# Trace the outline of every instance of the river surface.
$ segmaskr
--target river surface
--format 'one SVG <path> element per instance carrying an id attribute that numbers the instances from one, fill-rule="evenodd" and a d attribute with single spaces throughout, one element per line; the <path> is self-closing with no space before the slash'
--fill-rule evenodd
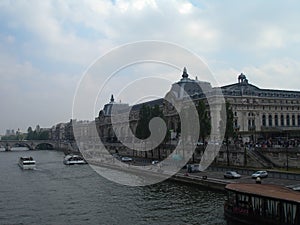
<path id="1" fill-rule="evenodd" d="M 62 162 L 64 156 L 62 152 L 56 151 L 12 151 L 10 152 L 0 152 L 0 224 L 93 224 L 110 225 L 114 224 L 145 225 L 153 224 L 157 225 L 168 224 L 183 224 L 226 225 L 223 214 L 224 194 L 201 188 L 197 186 L 168 181 L 145 187 L 130 187 L 117 184 L 106 179 L 97 174 L 89 165 L 80 165 L 66 166 Z M 31 156 L 37 161 L 36 170 L 22 170 L 17 164 L 19 156 Z"/>

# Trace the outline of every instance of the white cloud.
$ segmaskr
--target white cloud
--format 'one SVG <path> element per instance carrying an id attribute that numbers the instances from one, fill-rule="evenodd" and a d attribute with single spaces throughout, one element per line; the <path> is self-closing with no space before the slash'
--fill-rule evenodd
<path id="1" fill-rule="evenodd" d="M 261 33 L 258 37 L 257 42 L 257 47 L 260 48 L 264 49 L 273 48 L 280 48 L 284 47 L 285 43 L 284 41 L 285 39 L 284 35 L 284 31 L 276 27 L 266 27 Z"/>
<path id="2" fill-rule="evenodd" d="M 299 87 L 300 77 L 298 74 L 300 70 L 300 61 L 295 60 L 290 58 L 278 58 L 276 59 L 272 59 L 266 63 L 262 63 L 256 66 L 250 65 L 243 67 L 239 69 L 233 66 L 226 65 L 228 66 L 225 70 L 224 67 L 214 61 L 215 65 L 213 68 L 214 74 L 219 81 L 219 84 L 229 84 L 237 82 L 237 78 L 240 73 L 244 73 L 251 84 L 258 86 L 259 88 L 266 89 L 294 90 L 299 91 Z"/>
<path id="3" fill-rule="evenodd" d="M 280 59 L 274 59 L 268 62 L 257 67 L 251 66 L 243 68 L 245 72 L 251 74 L 253 82 L 256 82 L 262 88 L 272 89 L 291 90 L 299 90 L 300 75 L 298 75 L 300 70 L 300 62 L 290 58 L 284 58 Z"/>
<path id="4" fill-rule="evenodd" d="M 219 85 L 234 83 L 239 72 L 244 72 L 249 77 L 249 81 L 264 88 L 298 89 L 299 53 L 300 28 L 297 22 L 300 18 L 298 11 L 299 3 L 295 1 L 287 3 L 282 1 L 270 2 L 255 1 L 239 3 L 235 2 L 172 0 L 166 1 L 144 0 L 119 0 L 115 1 L 97 0 L 88 0 L 83 2 L 67 0 L 63 1 L 21 1 L 0 1 L 0 8 L 1 27 L 0 32 L 0 75 L 1 95 L 7 97 L 6 107 L 12 107 L 16 102 L 14 110 L 17 112 L 19 104 L 28 111 L 31 111 L 24 102 L 31 102 L 35 108 L 39 108 L 41 102 L 47 102 L 49 106 L 45 105 L 28 121 L 38 121 L 38 115 L 44 114 L 40 117 L 48 117 L 47 112 L 53 110 L 58 98 L 62 98 L 59 103 L 61 110 L 53 111 L 58 114 L 52 118 L 66 118 L 71 107 L 69 101 L 73 94 L 80 74 L 97 57 L 104 54 L 118 45 L 147 39 L 152 39 L 175 43 L 189 49 L 203 58 L 212 69 Z M 201 71 L 191 71 L 187 68 L 191 75 L 203 79 L 208 79 Z M 180 78 L 180 74 L 171 74 L 165 71 L 165 77 L 172 78 L 175 82 Z M 14 121 L 13 117 L 17 117 L 16 113 L 11 115 L 8 110 L 3 117 Z M 178 57 L 178 67 L 189 66 L 183 65 Z M 162 55 L 167 55 L 171 52 L 158 52 Z M 4 130 L 8 125 L 2 125 Z M 43 121 L 50 120 L 39 118 Z"/>
<path id="5" fill-rule="evenodd" d="M 0 132 L 3 133 L 5 129 L 12 128 L 16 129 L 19 128 L 23 131 L 26 131 L 27 127 L 39 124 L 44 127 L 49 127 L 59 121 L 68 121 L 71 117 L 71 108 L 77 77 L 62 73 L 50 75 L 32 66 L 30 62 L 21 63 L 6 55 L 0 54 L 0 77 L 1 103 Z"/>

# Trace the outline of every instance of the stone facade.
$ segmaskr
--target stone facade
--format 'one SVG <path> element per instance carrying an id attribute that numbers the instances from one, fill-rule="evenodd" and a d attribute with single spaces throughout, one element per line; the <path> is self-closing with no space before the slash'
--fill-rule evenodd
<path id="1" fill-rule="evenodd" d="M 298 91 L 275 90 L 267 89 L 261 89 L 249 83 L 244 74 L 238 75 L 238 83 L 221 87 L 224 95 L 226 99 L 231 105 L 235 116 L 234 121 L 235 129 L 244 137 L 244 141 L 250 141 L 262 136 L 267 137 L 270 133 L 269 137 L 286 136 L 290 134 L 299 135 L 300 127 L 300 92 Z"/>
<path id="2" fill-rule="evenodd" d="M 243 142 L 256 142 L 261 139 L 284 137 L 289 139 L 289 136 L 300 136 L 300 91 L 273 90 L 269 89 L 261 89 L 249 83 L 249 82 L 244 74 L 239 74 L 237 83 L 216 88 L 211 87 L 210 83 L 196 80 L 190 79 L 186 69 L 184 69 L 181 80 L 173 84 L 167 95 L 172 95 L 171 99 L 183 99 L 188 95 L 192 98 L 195 103 L 203 99 L 209 107 L 211 118 L 216 118 L 216 122 L 220 113 L 220 106 L 216 104 L 207 104 L 214 101 L 210 100 L 218 95 L 218 90 L 221 90 L 225 100 L 229 102 L 232 108 L 234 115 L 234 128 L 243 140 Z M 111 112 L 112 106 L 116 107 L 120 118 L 123 113 L 124 121 L 129 117 L 131 131 L 135 132 L 136 127 L 139 115 L 139 110 L 142 104 L 136 105 L 131 107 L 127 104 L 116 103 L 112 97 L 111 101 L 103 107 L 105 108 L 99 112 L 99 116 L 96 120 L 97 127 L 100 135 L 104 141 L 112 141 L 116 140 L 114 132 L 111 125 Z M 158 99 L 156 100 L 142 103 L 151 106 L 158 105 L 162 109 L 167 120 L 167 125 L 168 129 L 176 133 L 180 130 L 180 120 L 173 103 L 164 99 Z M 124 130 L 121 120 L 117 129 L 121 129 L 120 133 L 124 136 L 130 131 Z M 212 126 L 218 126 L 218 123 Z"/>

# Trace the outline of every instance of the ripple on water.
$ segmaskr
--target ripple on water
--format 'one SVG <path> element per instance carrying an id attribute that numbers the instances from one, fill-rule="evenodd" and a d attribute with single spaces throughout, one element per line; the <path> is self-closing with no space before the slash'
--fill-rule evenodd
<path id="1" fill-rule="evenodd" d="M 77 166 L 66 166 L 62 164 L 63 153 L 55 151 L 45 151 L 25 152 L 36 158 L 38 171 L 22 171 L 17 165 L 17 159 L 25 153 L 20 152 L 0 152 L 0 214 L 1 224 L 99 224 L 103 225 L 110 224 L 127 224 L 144 225 L 153 224 L 157 225 L 172 224 L 205 224 L 209 225 L 224 224 L 223 215 L 223 194 L 196 187 L 168 181 L 145 187 L 129 187 L 117 184 L 107 180 L 100 176 L 87 165 Z M 116 172 L 116 179 L 123 178 L 139 179 L 132 175 Z"/>

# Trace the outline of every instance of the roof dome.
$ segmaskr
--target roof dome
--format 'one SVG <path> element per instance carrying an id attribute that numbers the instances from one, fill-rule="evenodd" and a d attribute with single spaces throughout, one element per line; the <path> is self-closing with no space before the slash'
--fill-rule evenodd
<path id="1" fill-rule="evenodd" d="M 247 84 L 248 82 L 247 78 L 246 77 L 242 72 L 238 77 L 238 83 Z"/>
<path id="2" fill-rule="evenodd" d="M 242 72 L 238 77 L 239 81 L 240 80 L 246 79 L 246 77 Z"/>

